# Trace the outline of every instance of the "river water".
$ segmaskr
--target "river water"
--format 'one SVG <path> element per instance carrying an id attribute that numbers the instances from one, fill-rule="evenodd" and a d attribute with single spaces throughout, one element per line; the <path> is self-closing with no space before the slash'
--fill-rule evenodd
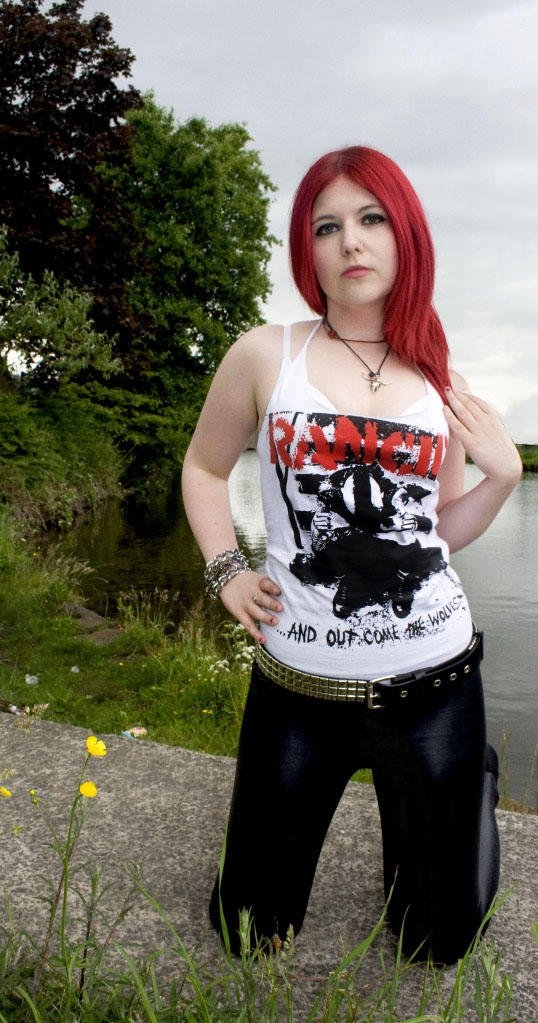
<path id="1" fill-rule="evenodd" d="M 490 742 L 505 750 L 505 768 L 511 797 L 536 803 L 536 775 L 531 777 L 538 739 L 537 633 L 538 605 L 538 544 L 535 532 L 538 521 L 538 476 L 526 475 L 484 536 L 453 557 L 453 564 L 461 577 L 478 627 L 485 632 L 485 656 L 483 668 Z M 80 524 L 61 540 L 61 551 L 88 563 L 93 571 L 85 577 L 83 585 L 88 605 L 96 610 L 114 614 L 118 592 L 155 590 L 177 594 L 183 611 L 199 605 L 207 615 L 219 613 L 214 602 L 201 602 L 203 565 L 178 498 L 159 507 L 156 501 L 150 510 L 134 504 L 111 502 L 89 523 Z M 255 565 L 264 561 L 265 535 L 258 483 L 258 466 L 256 453 L 248 450 L 241 458 L 231 477 L 231 498 L 239 541 Z M 471 487 L 480 474 L 470 465 L 466 485 Z"/>

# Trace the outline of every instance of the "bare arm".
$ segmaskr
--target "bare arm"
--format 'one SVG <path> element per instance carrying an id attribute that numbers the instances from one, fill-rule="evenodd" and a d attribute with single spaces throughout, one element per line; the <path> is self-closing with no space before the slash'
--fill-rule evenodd
<path id="1" fill-rule="evenodd" d="M 485 402 L 467 391 L 465 381 L 453 374 L 454 390 L 448 390 L 445 411 L 451 435 L 447 457 L 439 475 L 440 491 L 438 532 L 447 542 L 452 552 L 459 550 L 481 535 L 489 526 L 516 485 L 521 475 L 522 467 L 518 452 L 496 411 Z M 464 494 L 463 479 L 466 452 L 485 477 L 471 490 Z"/>
<path id="2" fill-rule="evenodd" d="M 258 412 L 256 379 L 260 363 L 258 337 L 262 328 L 240 339 L 226 354 L 215 376 L 185 457 L 182 475 L 183 500 L 187 516 L 196 540 L 206 562 L 225 550 L 238 547 L 229 499 L 228 479 L 232 469 L 258 424 Z M 283 609 L 277 598 L 280 590 L 267 576 L 248 571 L 235 576 L 221 590 L 220 597 L 224 605 L 245 627 L 253 638 L 261 642 L 264 638 L 257 623 L 276 624 L 274 613 Z"/>

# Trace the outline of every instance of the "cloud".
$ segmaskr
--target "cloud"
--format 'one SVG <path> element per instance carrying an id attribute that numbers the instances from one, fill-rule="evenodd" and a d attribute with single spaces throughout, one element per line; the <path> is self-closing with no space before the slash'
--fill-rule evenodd
<path id="1" fill-rule="evenodd" d="M 535 389 L 531 396 L 525 400 L 514 402 L 508 409 L 504 417 L 504 421 L 513 438 L 520 443 L 536 444 L 538 436 L 538 389 Z"/>
<path id="2" fill-rule="evenodd" d="M 536 3 L 505 0 L 456 0 L 440 5 L 427 0 L 332 0 L 297 0 L 291 5 L 281 0 L 198 0 L 196 5 L 176 0 L 153 0 L 149 16 L 146 0 L 92 0 L 85 5 L 86 14 L 104 7 L 112 20 L 114 38 L 135 53 L 134 82 L 140 89 L 152 89 L 159 105 L 173 108 L 179 121 L 197 114 L 214 123 L 245 122 L 268 174 L 279 190 L 271 212 L 271 232 L 285 240 L 289 207 L 297 182 L 312 161 L 329 149 L 362 141 L 386 152 L 402 166 L 420 194 L 432 226 L 438 261 L 436 302 L 449 336 L 455 362 L 466 372 L 471 362 L 473 387 L 505 410 L 522 434 L 532 422 L 532 379 L 536 379 L 538 304 L 538 206 L 535 199 L 538 176 L 537 60 L 538 10 Z M 310 315 L 290 282 L 286 248 L 276 250 L 271 266 L 274 289 L 265 311 L 269 319 L 281 321 Z"/>

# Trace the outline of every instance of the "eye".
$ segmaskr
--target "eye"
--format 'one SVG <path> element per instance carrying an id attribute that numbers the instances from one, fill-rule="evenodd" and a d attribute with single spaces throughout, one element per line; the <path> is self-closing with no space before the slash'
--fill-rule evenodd
<path id="1" fill-rule="evenodd" d="M 378 224 L 386 222 L 387 218 L 385 214 L 377 212 L 372 212 L 365 214 L 361 221 L 361 223 L 368 225 Z"/>
<path id="2" fill-rule="evenodd" d="M 331 234 L 340 229 L 337 223 L 328 221 L 321 224 L 315 229 L 315 236 L 320 237 Z"/>

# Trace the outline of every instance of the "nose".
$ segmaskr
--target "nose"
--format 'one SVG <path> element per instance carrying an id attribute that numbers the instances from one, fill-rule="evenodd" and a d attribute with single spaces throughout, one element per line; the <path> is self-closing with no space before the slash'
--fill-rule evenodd
<path id="1" fill-rule="evenodd" d="M 344 224 L 341 235 L 342 247 L 344 253 L 350 253 L 354 251 L 362 252 L 364 249 L 364 245 L 360 226 L 353 222 Z"/>

